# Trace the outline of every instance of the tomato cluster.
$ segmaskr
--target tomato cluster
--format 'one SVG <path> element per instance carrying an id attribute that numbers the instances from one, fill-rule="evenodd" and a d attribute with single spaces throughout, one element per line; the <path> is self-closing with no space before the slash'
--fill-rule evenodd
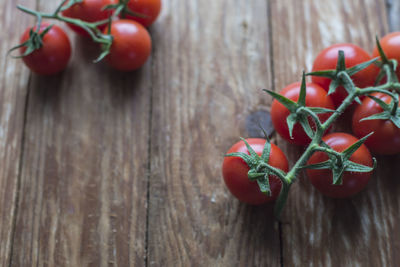
<path id="1" fill-rule="evenodd" d="M 285 140 L 293 144 L 305 146 L 309 145 L 312 139 L 299 119 L 294 107 L 299 108 L 301 94 L 305 94 L 302 101 L 306 107 L 319 108 L 326 111 L 318 113 L 318 117 L 321 133 L 325 135 L 320 139 L 323 146 L 308 156 L 306 164 L 309 168 L 306 172 L 312 185 L 324 195 L 335 198 L 344 198 L 352 196 L 365 188 L 371 178 L 374 162 L 370 152 L 380 155 L 390 155 L 400 153 L 400 114 L 394 101 L 393 95 L 398 99 L 396 91 L 389 88 L 390 94 L 376 92 L 367 97 L 360 97 L 361 101 L 357 103 L 351 103 L 354 111 L 351 115 L 353 135 L 339 132 L 329 133 L 330 128 L 321 127 L 337 109 L 350 105 L 346 100 L 350 91 L 341 84 L 332 85 L 334 79 L 322 74 L 330 71 L 338 73 L 340 62 L 340 53 L 344 54 L 343 69 L 355 68 L 380 56 L 379 47 L 374 48 L 372 55 L 357 45 L 347 43 L 331 45 L 320 52 L 314 60 L 311 74 L 315 74 L 312 78 L 310 83 L 293 83 L 284 88 L 279 94 L 285 101 L 271 93 L 274 98 L 271 108 L 271 119 L 277 133 Z M 276 200 L 281 192 L 283 182 L 288 183 L 274 176 L 269 176 L 270 190 L 268 196 L 260 191 L 261 186 L 257 185 L 257 181 L 250 179 L 250 174 L 254 176 L 254 171 L 246 161 L 247 155 L 251 155 L 250 146 L 259 156 L 266 141 L 262 139 L 247 139 L 247 147 L 243 141 L 236 144 L 229 150 L 222 167 L 224 180 L 228 188 L 235 197 L 244 202 L 251 204 L 260 204 Z M 349 76 L 357 90 L 365 88 L 372 88 L 387 81 L 389 76 L 382 79 L 383 65 L 391 65 L 390 60 L 400 61 L 400 31 L 386 35 L 378 43 L 385 54 L 373 64 L 369 64 Z M 268 164 L 285 172 L 287 171 L 287 159 L 280 149 L 271 143 L 271 152 Z M 308 117 L 304 119 L 312 130 L 316 132 L 316 117 Z M 391 78 L 397 85 L 400 78 L 400 67 L 394 73 Z M 350 162 L 354 168 L 339 168 L 344 164 L 341 159 Z M 289 127 L 292 120 L 298 120 L 293 126 Z M 365 166 L 368 170 L 356 169 Z M 388 111 L 389 107 L 393 110 L 392 114 Z M 349 152 L 348 156 L 339 156 Z M 335 175 L 340 179 L 335 181 Z M 385 55 L 388 59 L 385 64 Z"/>
<path id="2" fill-rule="evenodd" d="M 98 29 L 98 34 L 112 35 L 112 44 L 106 57 L 107 62 L 115 69 L 123 71 L 132 71 L 138 69 L 146 62 L 150 55 L 152 46 L 151 38 L 146 28 L 150 26 L 157 18 L 161 9 L 161 0 L 130 0 L 126 4 L 126 8 L 119 14 L 119 18 L 113 18 L 109 29 L 107 20 L 113 15 L 115 10 L 121 2 L 117 0 L 84 0 L 69 6 L 69 0 L 64 4 L 65 10 L 62 11 L 60 16 L 72 30 L 81 35 L 93 38 L 84 27 L 77 25 L 71 20 L 80 20 L 86 23 L 92 23 L 97 24 L 93 27 Z M 20 48 L 25 64 L 34 72 L 45 75 L 55 74 L 65 69 L 69 61 L 71 53 L 71 47 L 69 39 L 64 30 L 57 26 L 53 26 L 46 32 L 44 32 L 49 24 L 43 22 L 39 31 L 34 28 L 28 28 L 21 38 L 21 44 L 27 43 L 31 39 L 35 50 L 28 55 L 24 55 L 30 47 L 26 45 Z M 31 36 L 34 34 L 43 34 L 41 40 L 36 40 Z M 41 43 L 39 47 L 35 47 L 37 43 Z"/>

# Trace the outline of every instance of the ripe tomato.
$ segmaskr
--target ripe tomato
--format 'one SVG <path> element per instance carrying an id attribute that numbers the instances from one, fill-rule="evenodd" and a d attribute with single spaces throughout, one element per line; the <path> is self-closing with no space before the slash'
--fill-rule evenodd
<path id="1" fill-rule="evenodd" d="M 69 38 L 61 28 L 55 25 L 53 25 L 51 29 L 45 34 L 42 40 L 43 43 L 41 48 L 28 55 L 22 58 L 24 62 L 33 72 L 44 75 L 49 75 L 57 73 L 65 69 L 69 61 L 71 54 L 71 46 Z M 31 28 L 28 28 L 24 33 L 21 38 L 21 43 L 25 42 L 29 39 L 29 35 Z M 39 33 L 43 32 L 50 24 L 42 23 L 40 29 Z M 24 54 L 27 48 L 22 46 L 20 49 L 21 54 Z M 36 26 L 33 30 L 36 31 Z"/>
<path id="2" fill-rule="evenodd" d="M 241 158 L 235 157 L 225 157 L 222 168 L 224 181 L 230 191 L 235 197 L 241 201 L 249 204 L 256 205 L 274 201 L 279 195 L 281 188 L 281 181 L 276 177 L 271 175 L 269 179 L 271 191 L 271 196 L 268 196 L 260 191 L 259 187 L 256 181 L 249 180 L 248 175 L 249 167 Z M 288 162 L 283 152 L 276 145 L 272 144 L 268 163 L 272 166 L 280 169 L 286 172 L 288 171 Z M 262 155 L 266 140 L 257 138 L 251 138 L 246 140 L 258 155 Z M 248 153 L 247 147 L 243 141 L 240 141 L 232 146 L 228 151 L 227 154 L 237 152 Z"/>
<path id="3" fill-rule="evenodd" d="M 361 119 L 383 112 L 383 109 L 373 100 L 369 98 L 363 100 L 361 105 L 357 106 L 352 119 L 352 125 L 353 133 L 359 138 L 363 137 L 372 132 L 375 132 L 366 141 L 365 143 L 370 150 L 374 153 L 382 155 L 388 155 L 400 153 L 400 129 L 395 126 L 390 120 L 367 120 L 360 122 Z M 374 93 L 372 95 L 388 104 L 391 102 L 391 97 L 382 93 Z"/>
<path id="4" fill-rule="evenodd" d="M 393 32 L 383 37 L 380 41 L 382 48 L 389 60 L 390 59 L 396 59 L 399 64 L 400 64 L 400 32 Z M 379 53 L 377 48 L 376 46 L 373 52 L 373 57 L 378 57 Z M 400 80 L 400 67 L 397 67 L 396 73 L 399 80 Z"/>
<path id="5" fill-rule="evenodd" d="M 286 140 L 297 145 L 307 145 L 311 140 L 304 131 L 300 123 L 295 123 L 293 130 L 292 139 L 290 136 L 286 118 L 290 115 L 290 111 L 286 107 L 276 100 L 274 100 L 271 109 L 271 119 L 276 131 Z M 331 109 L 334 109 L 334 105 L 330 97 L 325 90 L 315 83 L 307 83 L 306 106 L 313 107 L 319 107 Z M 280 94 L 293 101 L 297 101 L 299 97 L 301 87 L 301 83 L 297 82 L 289 85 L 282 90 Z M 321 121 L 324 122 L 331 115 L 328 113 L 318 115 Z M 310 125 L 315 128 L 313 120 L 309 118 Z"/>
<path id="6" fill-rule="evenodd" d="M 131 71 L 140 68 L 147 60 L 151 52 L 151 44 L 152 44 L 150 36 L 146 29 L 140 24 L 138 22 L 130 20 L 119 20 L 112 23 L 111 28 L 111 34 L 114 39 L 110 51 L 110 53 L 106 58 L 109 64 L 116 69 L 124 71 Z M 104 30 L 105 34 L 108 30 L 107 28 Z"/>
<path id="7" fill-rule="evenodd" d="M 78 3 L 72 6 L 68 9 L 62 12 L 63 16 L 73 18 L 79 19 L 88 22 L 95 22 L 107 19 L 112 15 L 113 10 L 103 10 L 104 7 L 111 4 L 116 4 L 118 0 L 83 0 L 83 3 Z M 71 29 L 80 34 L 86 36 L 90 35 L 83 29 L 77 26 L 70 24 L 68 24 Z M 99 26 L 99 29 L 102 30 L 106 27 L 106 24 Z"/>
<path id="8" fill-rule="evenodd" d="M 349 68 L 372 59 L 370 55 L 363 49 L 353 44 L 345 43 L 343 44 L 336 44 L 328 47 L 320 52 L 315 59 L 313 66 L 312 71 L 318 71 L 336 69 L 338 58 L 338 54 L 339 50 L 344 50 L 346 67 Z M 375 80 L 379 72 L 379 68 L 374 65 L 370 65 L 370 66 L 352 76 L 353 81 L 357 87 L 362 88 L 374 85 Z M 334 103 L 337 107 L 343 102 L 347 95 L 347 91 L 341 86 L 336 89 L 336 91 L 331 96 Z M 313 76 L 312 78 L 312 82 L 316 83 L 323 87 L 327 91 L 329 91 L 329 86 L 332 81 L 328 78 Z"/>
<path id="9" fill-rule="evenodd" d="M 344 172 L 343 179 L 343 184 L 339 185 L 333 185 L 332 173 L 330 169 L 314 170 L 316 169 L 308 169 L 307 174 L 312 184 L 324 195 L 335 198 L 344 198 L 352 196 L 362 190 L 367 184 L 371 176 L 371 172 L 367 173 Z M 350 146 L 359 140 L 353 136 L 346 133 L 333 133 L 323 137 L 323 141 L 336 151 L 341 152 L 348 148 Z M 372 167 L 373 161 L 370 153 L 367 147 L 363 144 L 350 158 L 350 161 L 367 166 Z M 327 154 L 323 152 L 315 152 L 306 164 L 316 164 L 328 160 L 329 158 Z"/>
<path id="10" fill-rule="evenodd" d="M 125 18 L 134 20 L 142 24 L 143 26 L 148 27 L 156 20 L 161 10 L 161 0 L 130 0 L 128 3 L 127 7 L 132 11 L 140 14 L 145 16 L 147 16 L 142 18 L 140 17 L 134 16 L 127 14 L 125 14 Z"/>

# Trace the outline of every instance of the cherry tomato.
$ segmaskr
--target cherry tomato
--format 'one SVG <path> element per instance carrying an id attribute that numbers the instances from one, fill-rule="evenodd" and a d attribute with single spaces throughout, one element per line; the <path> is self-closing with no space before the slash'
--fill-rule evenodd
<path id="1" fill-rule="evenodd" d="M 389 59 L 396 59 L 399 64 L 400 64 L 400 32 L 393 32 L 383 37 L 380 41 L 382 48 L 386 55 Z M 373 57 L 378 57 L 379 53 L 377 48 L 376 46 L 373 52 Z M 400 67 L 397 67 L 396 74 L 397 72 L 397 77 L 398 77 L 400 81 Z"/>
<path id="2" fill-rule="evenodd" d="M 71 54 L 71 46 L 70 41 L 67 35 L 60 27 L 53 25 L 51 29 L 45 34 L 42 40 L 43 43 L 41 48 L 28 55 L 22 58 L 24 62 L 33 72 L 44 75 L 49 75 L 54 74 L 60 72 L 65 69 L 68 64 Z M 30 38 L 29 33 L 32 28 L 28 28 L 24 33 L 21 38 L 21 43 L 25 42 Z M 44 23 L 43 22 L 40 28 L 40 33 L 44 31 L 50 24 Z M 21 47 L 20 51 L 22 55 L 26 51 L 27 47 Z M 36 31 L 36 26 L 33 30 Z"/>
<path id="3" fill-rule="evenodd" d="M 63 16 L 73 18 L 79 19 L 88 22 L 95 22 L 108 19 L 112 14 L 113 10 L 102 10 L 105 6 L 117 3 L 117 0 L 83 0 L 83 2 L 75 4 L 68 9 L 62 12 Z M 68 23 L 69 27 L 79 34 L 86 36 L 90 35 L 83 29 L 77 26 Z M 106 27 L 106 24 L 98 26 L 101 31 Z"/>
<path id="4" fill-rule="evenodd" d="M 353 195 L 365 188 L 371 176 L 371 172 L 365 173 L 344 172 L 343 179 L 343 183 L 340 185 L 333 185 L 332 171 L 328 169 L 316 170 L 312 169 L 308 169 L 307 174 L 311 182 L 317 190 L 319 190 L 324 195 L 335 198 L 345 198 Z M 333 133 L 323 137 L 323 141 L 336 151 L 341 152 L 343 151 L 359 140 L 353 136 L 346 133 Z M 350 158 L 350 161 L 367 166 L 373 166 L 373 161 L 371 155 L 367 147 L 363 144 Z M 325 161 L 329 159 L 327 154 L 323 152 L 315 152 L 308 161 L 307 164 L 316 164 Z"/>
<path id="5" fill-rule="evenodd" d="M 156 20 L 161 10 L 161 0 L 130 0 L 128 3 L 127 7 L 132 11 L 136 13 L 138 13 L 145 16 L 146 17 L 141 17 L 129 15 L 130 14 L 125 14 L 125 18 L 134 20 L 142 24 L 143 26 L 148 27 Z"/>
<path id="6" fill-rule="evenodd" d="M 357 137 L 361 138 L 372 132 L 375 132 L 366 141 L 365 143 L 370 150 L 374 153 L 382 155 L 388 155 L 400 153 L 400 129 L 395 126 L 390 120 L 368 120 L 360 122 L 361 119 L 383 112 L 383 109 L 373 100 L 369 98 L 365 98 L 361 105 L 358 105 L 353 115 L 352 124 L 353 132 Z M 380 99 L 388 104 L 391 102 L 391 97 L 382 93 L 375 93 L 371 95 Z"/>
<path id="7" fill-rule="evenodd" d="M 151 44 L 152 44 L 150 36 L 146 29 L 140 24 L 138 22 L 130 20 L 119 20 L 112 23 L 111 28 L 111 34 L 113 37 L 113 43 L 110 50 L 110 54 L 106 58 L 109 64 L 116 69 L 124 71 L 131 71 L 140 68 L 147 60 L 151 52 Z M 105 33 L 109 30 L 106 28 Z"/>
<path id="8" fill-rule="evenodd" d="M 342 44 L 336 44 L 328 47 L 320 52 L 315 59 L 313 66 L 312 71 L 318 71 L 336 69 L 339 49 L 340 50 L 344 51 L 346 68 L 349 68 L 372 59 L 372 57 L 363 49 L 353 44 L 346 43 Z M 374 85 L 375 80 L 380 70 L 374 65 L 370 65 L 370 66 L 352 76 L 353 81 L 357 87 L 363 88 Z M 341 104 L 348 94 L 344 87 L 340 86 L 336 90 L 331 96 L 335 106 L 339 106 Z M 313 76 L 312 78 L 312 82 L 316 83 L 323 87 L 327 91 L 329 91 L 329 86 L 332 81 L 328 78 Z"/>
<path id="9" fill-rule="evenodd" d="M 290 115 L 290 111 L 286 107 L 276 100 L 274 100 L 271 109 L 271 119 L 276 131 L 280 134 L 280 136 L 291 143 L 299 145 L 307 145 L 311 141 L 299 123 L 294 124 L 292 139 L 290 136 L 286 118 Z M 319 107 L 331 109 L 335 108 L 330 96 L 328 96 L 326 91 L 318 85 L 314 83 L 307 83 L 306 106 L 313 107 Z M 300 93 L 301 83 L 297 82 L 289 85 L 282 90 L 280 94 L 294 101 L 297 101 Z M 318 115 L 321 121 L 324 122 L 331 115 L 328 113 Z M 309 119 L 310 125 L 315 129 L 315 125 L 312 119 Z"/>
<path id="10" fill-rule="evenodd" d="M 249 204 L 256 205 L 274 201 L 279 195 L 281 188 L 281 181 L 276 177 L 271 175 L 269 179 L 271 191 L 271 196 L 268 196 L 260 191 L 259 187 L 257 182 L 249 180 L 248 175 L 249 167 L 241 158 L 235 157 L 225 157 L 222 168 L 224 181 L 230 191 L 235 197 L 241 201 Z M 288 171 L 288 162 L 283 152 L 276 145 L 272 144 L 271 145 L 270 157 L 268 163 L 272 166 L 280 169 L 286 172 Z M 258 155 L 262 155 L 266 140 L 257 138 L 251 138 L 246 140 Z M 239 152 L 248 153 L 247 147 L 243 141 L 240 141 L 232 146 L 227 153 Z"/>

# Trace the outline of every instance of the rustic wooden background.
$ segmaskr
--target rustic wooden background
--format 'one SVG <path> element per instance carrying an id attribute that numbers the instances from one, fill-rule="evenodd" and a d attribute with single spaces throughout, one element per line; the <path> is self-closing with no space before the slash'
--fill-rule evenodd
<path id="1" fill-rule="evenodd" d="M 102 64 L 90 64 L 96 54 L 90 41 L 73 37 L 74 49 L 72 61 L 65 73 L 52 77 L 41 77 L 31 74 L 20 61 L 7 57 L 7 50 L 17 43 L 24 29 L 33 22 L 32 18 L 17 11 L 16 4 L 48 11 L 53 10 L 59 1 L 31 0 L 1 0 L 0 5 L 1 23 L 0 64 L 0 266 L 375 266 L 398 266 L 400 262 L 400 184 L 396 172 L 400 172 L 400 157 L 380 157 L 378 170 L 367 190 L 351 200 L 336 201 L 323 197 L 315 191 L 304 177 L 293 188 L 281 222 L 273 221 L 272 207 L 251 207 L 237 202 L 227 191 L 221 179 L 221 164 L 224 152 L 241 136 L 256 136 L 260 134 L 250 123 L 256 121 L 268 122 L 265 115 L 272 100 L 259 89 L 271 88 L 277 91 L 287 84 L 299 80 L 302 69 L 310 69 L 314 56 L 325 46 L 338 42 L 353 42 L 369 50 L 373 47 L 374 37 L 400 28 L 400 0 L 356 0 L 352 1 L 310 0 L 166 0 L 159 20 L 151 29 L 154 46 L 152 57 L 142 69 L 134 73 L 119 73 Z M 277 143 L 284 148 L 292 162 L 298 157 L 300 150 L 277 139 Z"/>

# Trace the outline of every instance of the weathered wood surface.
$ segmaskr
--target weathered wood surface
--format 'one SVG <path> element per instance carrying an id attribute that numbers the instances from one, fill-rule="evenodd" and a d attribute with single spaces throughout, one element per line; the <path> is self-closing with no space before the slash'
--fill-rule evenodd
<path id="1" fill-rule="evenodd" d="M 400 15 L 399 17 L 400 11 L 400 1 L 398 0 L 385 0 L 387 1 L 387 5 L 389 21 L 389 30 L 392 31 L 399 31 L 400 29 Z"/>
<path id="2" fill-rule="evenodd" d="M 240 204 L 231 197 L 224 187 L 221 177 L 221 164 L 223 153 L 242 135 L 247 135 L 244 128 L 246 116 L 253 110 L 265 105 L 267 99 L 259 90 L 271 86 L 267 2 L 263 0 L 245 1 L 233 1 L 229 0 L 211 1 L 196 0 L 188 1 L 166 0 L 162 18 L 163 26 L 155 29 L 153 38 L 156 45 L 154 73 L 152 128 L 150 196 L 149 209 L 149 241 L 148 260 L 149 266 L 279 266 L 279 237 L 273 223 L 271 211 L 260 208 L 253 208 Z"/>
<path id="3" fill-rule="evenodd" d="M 19 36 L 24 29 L 26 25 L 33 20 L 28 17 L 22 17 L 17 24 L 13 17 L 15 13 L 15 4 L 19 3 L 30 7 L 34 7 L 34 1 L 22 0 L 16 1 L 0 1 L 0 14 L 2 29 L 0 47 L 0 120 L 0 266 L 8 266 L 10 259 L 10 252 L 13 246 L 14 221 L 16 205 L 18 197 L 17 195 L 20 176 L 21 156 L 21 149 L 23 136 L 25 103 L 26 101 L 30 74 L 28 70 L 22 66 L 22 62 L 14 60 L 7 55 L 7 51 L 19 41 Z"/>
<path id="4" fill-rule="evenodd" d="M 128 266 L 143 266 L 145 261 L 146 216 L 147 212 L 148 151 L 150 111 L 151 61 L 139 72 L 132 74 L 123 74 L 113 71 L 104 64 L 95 65 L 91 63 L 99 51 L 93 51 L 93 44 L 80 38 L 75 38 L 72 62 L 64 73 L 52 78 L 33 76 L 29 89 L 20 190 L 12 255 L 12 266 Z M 39 0 L 38 7 L 42 10 L 54 10 L 58 1 Z"/>
<path id="5" fill-rule="evenodd" d="M 90 64 L 96 53 L 89 41 L 75 38 L 73 59 L 67 70 L 58 76 L 45 78 L 30 74 L 21 62 L 6 57 L 6 53 L 32 19 L 18 12 L 14 7 L 17 3 L 46 10 L 53 10 L 58 1 L 32 0 L 4 0 L 0 4 L 4 30 L 0 51 L 0 61 L 4 69 L 0 74 L 0 266 L 395 266 L 400 260 L 399 197 L 400 187 L 394 176 L 400 157 L 379 158 L 380 167 L 366 191 L 350 201 L 336 201 L 320 196 L 303 177 L 293 188 L 281 224 L 272 220 L 272 207 L 251 207 L 238 203 L 227 191 L 222 183 L 220 166 L 224 152 L 241 136 L 254 135 L 247 122 L 268 110 L 271 99 L 261 92 L 260 88 L 271 88 L 277 91 L 287 84 L 298 80 L 303 69 L 310 69 L 313 58 L 320 49 L 335 42 L 353 42 L 371 50 L 375 34 L 382 35 L 388 31 L 388 18 L 392 18 L 391 29 L 399 29 L 394 10 L 399 7 L 400 0 L 391 0 L 391 9 L 387 12 L 387 0 L 328 1 L 308 0 L 255 1 L 232 0 L 167 0 L 157 23 L 151 29 L 154 46 L 152 58 L 141 71 L 129 74 L 116 73 L 104 64 Z M 277 141 L 294 161 L 300 150 L 285 144 L 278 137 Z M 19 24 L 12 23 L 17 16 Z"/>

